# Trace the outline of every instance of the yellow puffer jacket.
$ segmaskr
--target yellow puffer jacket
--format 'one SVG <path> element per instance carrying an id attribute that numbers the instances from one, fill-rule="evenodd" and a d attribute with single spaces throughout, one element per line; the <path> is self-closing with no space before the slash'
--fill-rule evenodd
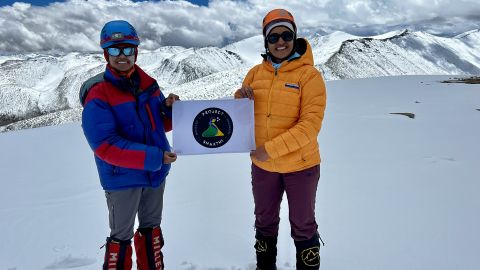
<path id="1" fill-rule="evenodd" d="M 305 39 L 297 39 L 297 52 L 302 56 L 283 63 L 276 72 L 271 63 L 265 60 L 251 69 L 245 78 L 242 86 L 250 86 L 254 92 L 255 130 L 256 147 L 264 145 L 270 159 L 264 162 L 252 159 L 254 164 L 267 171 L 285 173 L 298 171 L 320 164 L 320 157 L 317 139 L 321 126 L 326 105 L 326 93 L 325 84 L 321 74 L 313 65 L 313 56 L 311 47 Z M 234 97 L 241 97 L 238 90 Z"/>

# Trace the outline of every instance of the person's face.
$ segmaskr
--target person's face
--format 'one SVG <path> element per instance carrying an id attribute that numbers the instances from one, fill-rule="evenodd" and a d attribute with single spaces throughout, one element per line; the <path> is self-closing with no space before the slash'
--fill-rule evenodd
<path id="1" fill-rule="evenodd" d="M 294 34 L 291 30 L 284 26 L 278 26 L 271 30 L 271 31 L 267 37 L 267 42 L 269 51 L 275 58 L 279 59 L 283 59 L 290 55 L 293 49 L 294 42 L 293 38 Z M 271 44 L 272 40 L 277 42 Z M 284 38 L 288 40 L 283 40 L 285 39 Z M 289 40 L 287 39 L 292 39 L 288 41 Z"/>
<path id="2" fill-rule="evenodd" d="M 135 51 L 137 48 L 131 45 L 127 44 L 118 44 L 111 47 L 112 49 L 108 48 L 107 51 L 109 63 L 113 68 L 119 71 L 124 72 L 128 71 L 134 66 L 135 62 Z"/>

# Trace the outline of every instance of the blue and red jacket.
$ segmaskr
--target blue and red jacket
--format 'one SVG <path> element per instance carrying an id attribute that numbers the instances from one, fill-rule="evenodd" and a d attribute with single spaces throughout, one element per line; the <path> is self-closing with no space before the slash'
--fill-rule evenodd
<path id="1" fill-rule="evenodd" d="M 84 107 L 82 115 L 82 125 L 85 136 L 95 155 L 95 159 L 101 183 L 104 190 L 117 190 L 135 187 L 158 187 L 165 179 L 170 169 L 170 165 L 163 164 L 163 153 L 170 150 L 170 146 L 165 134 L 171 127 L 171 109 L 165 106 L 165 97 L 161 92 L 156 81 L 137 66 L 130 78 L 120 77 L 107 65 L 106 71 L 101 75 L 96 76 L 84 83 L 83 88 L 87 85 L 90 89 L 81 89 L 85 97 L 80 97 Z"/>

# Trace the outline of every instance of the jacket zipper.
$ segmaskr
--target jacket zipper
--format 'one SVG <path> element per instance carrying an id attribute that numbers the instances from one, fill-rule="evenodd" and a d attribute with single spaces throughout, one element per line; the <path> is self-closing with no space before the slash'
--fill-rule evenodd
<path id="1" fill-rule="evenodd" d="M 151 111 L 150 107 L 148 103 L 146 103 L 146 108 L 149 118 L 152 128 L 152 131 L 155 131 L 156 130 L 156 126 L 154 120 L 153 115 Z"/>
<path id="2" fill-rule="evenodd" d="M 135 96 L 136 102 L 136 109 L 137 115 L 143 126 L 144 130 L 144 136 L 143 141 L 146 145 L 147 139 L 147 128 L 145 123 L 141 116 L 140 107 L 139 99 L 138 96 Z"/>
<path id="3" fill-rule="evenodd" d="M 141 116 L 140 110 L 139 95 L 135 95 L 136 103 L 136 108 L 137 114 L 139 118 L 143 125 L 144 129 L 144 143 L 147 144 L 148 129 L 147 125 L 144 121 Z M 151 172 L 147 171 L 146 171 L 150 187 L 151 185 L 152 187 Z M 147 113 L 147 117 L 149 117 L 148 115 L 148 111 Z M 148 105 L 146 102 L 146 106 Z M 143 93 L 142 91 L 141 93 Z"/>
<path id="4" fill-rule="evenodd" d="M 271 112 L 271 99 L 272 93 L 276 79 L 277 79 L 278 71 L 279 70 L 274 68 L 275 72 L 274 71 L 274 76 L 269 92 L 267 106 L 267 124 L 266 122 L 267 139 L 269 140 L 273 139 L 270 137 L 269 128 L 270 130 Z M 272 159 L 272 161 L 273 169 L 276 170 L 276 167 L 274 159 Z"/>

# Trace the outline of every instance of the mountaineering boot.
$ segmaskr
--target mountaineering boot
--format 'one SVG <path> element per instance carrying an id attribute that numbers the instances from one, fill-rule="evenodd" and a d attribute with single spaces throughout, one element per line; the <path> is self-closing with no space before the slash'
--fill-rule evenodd
<path id="1" fill-rule="evenodd" d="M 317 232 L 311 239 L 302 241 L 295 241 L 296 251 L 296 258 L 297 262 L 296 263 L 297 270 L 318 270 L 320 267 L 320 249 L 319 236 Z"/>
<path id="2" fill-rule="evenodd" d="M 114 238 L 108 237 L 106 241 L 105 247 L 106 247 L 105 255 L 104 259 L 103 270 L 131 270 L 132 266 L 132 253 L 131 240 L 120 241 Z"/>
<path id="3" fill-rule="evenodd" d="M 164 242 L 160 227 L 156 227 L 154 228 L 139 228 L 135 234 L 134 239 L 134 243 L 136 252 L 137 262 L 137 270 L 164 270 L 163 255 L 160 249 L 164 246 Z"/>
<path id="4" fill-rule="evenodd" d="M 272 236 L 268 237 L 264 236 L 257 232 L 255 238 L 256 236 L 256 242 L 254 246 L 256 251 L 257 263 L 257 270 L 276 270 L 277 242 L 277 236 Z"/>

